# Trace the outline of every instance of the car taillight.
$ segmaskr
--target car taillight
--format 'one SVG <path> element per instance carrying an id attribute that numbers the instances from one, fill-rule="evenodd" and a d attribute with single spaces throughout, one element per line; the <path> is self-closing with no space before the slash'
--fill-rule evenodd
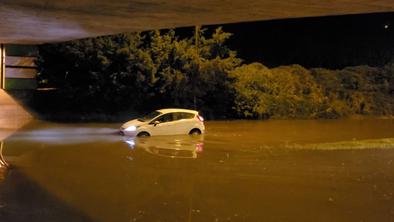
<path id="1" fill-rule="evenodd" d="M 202 123 L 204 120 L 204 118 L 202 116 L 198 115 L 197 114 L 198 121 L 199 119 Z"/>

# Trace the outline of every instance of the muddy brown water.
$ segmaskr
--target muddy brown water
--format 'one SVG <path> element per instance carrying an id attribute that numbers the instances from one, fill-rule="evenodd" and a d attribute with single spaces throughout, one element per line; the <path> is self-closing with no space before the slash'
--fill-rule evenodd
<path id="1" fill-rule="evenodd" d="M 2 142 L 2 159 L 9 167 L 0 178 L 0 221 L 97 221 L 101 222 L 158 221 L 363 221 L 394 221 L 394 147 L 378 148 L 372 143 L 361 148 L 347 147 L 346 142 L 370 140 L 378 141 L 384 138 L 394 138 L 394 121 L 385 119 L 351 119 L 345 120 L 224 121 L 220 122 L 206 122 L 207 131 L 205 135 L 196 137 L 182 136 L 153 137 L 144 139 L 126 138 L 113 134 L 120 124 L 61 124 L 34 122 Z M 335 149 L 309 149 L 308 144 L 332 143 Z M 342 142 L 342 146 L 336 146 L 336 142 Z"/>

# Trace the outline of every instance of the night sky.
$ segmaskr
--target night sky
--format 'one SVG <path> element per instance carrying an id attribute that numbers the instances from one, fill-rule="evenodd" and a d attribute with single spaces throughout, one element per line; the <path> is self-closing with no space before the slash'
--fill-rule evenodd
<path id="1" fill-rule="evenodd" d="M 306 67 L 342 68 L 346 66 L 361 65 L 381 66 L 394 59 L 394 13 L 378 13 L 374 14 L 317 17 L 297 19 L 290 19 L 243 23 L 222 25 L 224 30 L 234 34 L 230 41 L 228 42 L 230 47 L 238 52 L 239 57 L 243 59 L 245 63 L 250 63 L 256 61 L 261 62 L 265 65 L 271 67 L 290 64 L 299 64 Z M 183 35 L 187 32 L 189 33 L 194 29 L 188 28 L 184 28 L 177 31 Z M 214 28 L 217 26 L 204 26 L 204 28 Z"/>

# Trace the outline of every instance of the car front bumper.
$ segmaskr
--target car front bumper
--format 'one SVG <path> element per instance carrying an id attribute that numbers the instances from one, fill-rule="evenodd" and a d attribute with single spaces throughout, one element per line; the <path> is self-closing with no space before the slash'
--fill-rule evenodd
<path id="1" fill-rule="evenodd" d="M 120 129 L 118 133 L 119 135 L 124 136 L 135 136 L 137 135 L 137 131 L 127 131 L 123 129 Z"/>

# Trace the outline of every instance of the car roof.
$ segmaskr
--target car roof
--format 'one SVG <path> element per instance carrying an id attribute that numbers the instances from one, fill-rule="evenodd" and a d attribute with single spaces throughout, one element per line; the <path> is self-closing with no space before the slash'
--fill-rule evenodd
<path id="1" fill-rule="evenodd" d="M 198 114 L 198 111 L 194 110 L 186 109 L 170 108 L 168 108 L 164 109 L 156 110 L 158 111 L 164 114 L 164 113 L 179 112 L 184 112 L 189 113 Z"/>

